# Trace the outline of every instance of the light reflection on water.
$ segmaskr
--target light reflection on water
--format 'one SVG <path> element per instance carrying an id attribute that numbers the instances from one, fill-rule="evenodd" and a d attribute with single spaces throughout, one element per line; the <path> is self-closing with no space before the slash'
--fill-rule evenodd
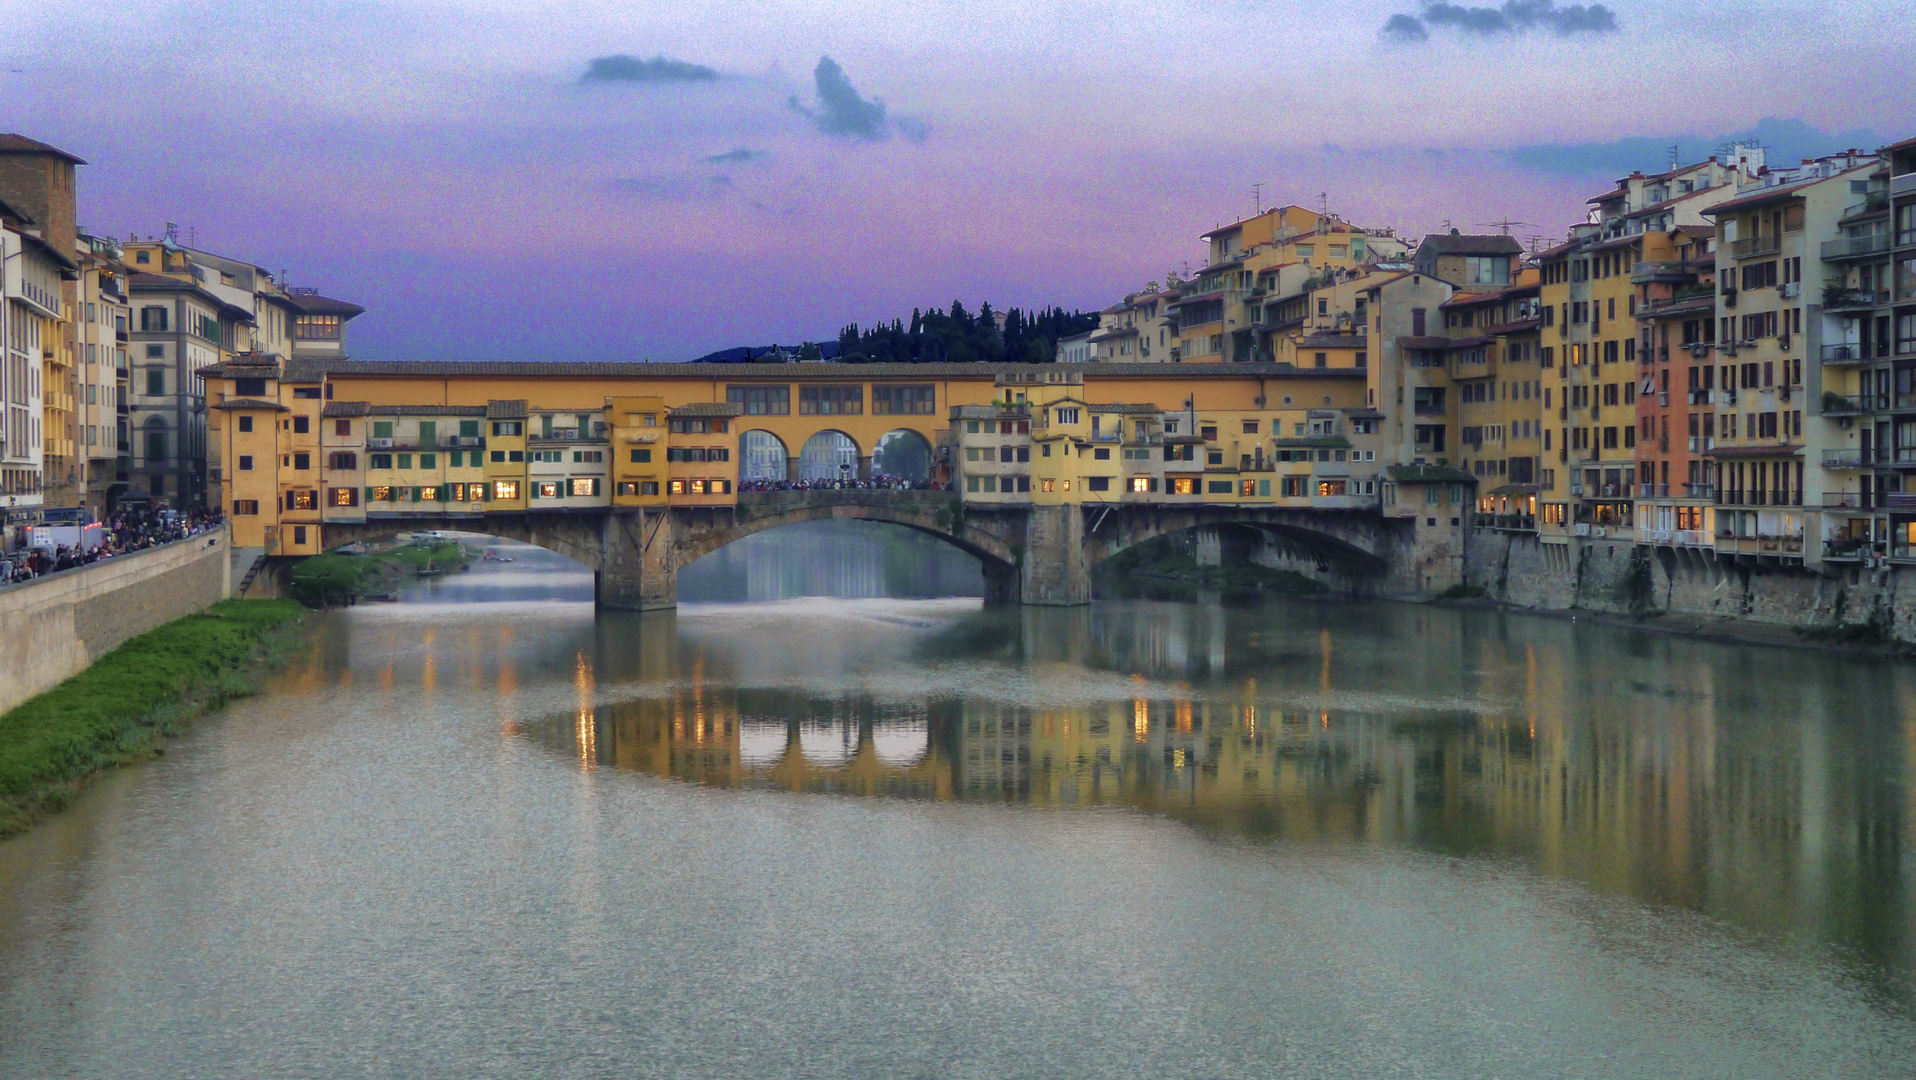
<path id="1" fill-rule="evenodd" d="M 393 1062 L 458 1075 L 1113 1075 L 1758 1076 L 1907 1074 L 1916 1059 L 1908 1011 L 1916 907 L 1907 877 L 1916 770 L 1916 679 L 1901 665 L 1715 646 L 1585 624 L 1384 604 L 1116 601 L 1078 609 L 983 610 L 976 599 L 784 599 L 594 616 L 588 574 L 532 549 L 320 622 L 310 646 L 261 698 L 240 704 L 159 766 L 118 775 L 62 819 L 0 854 L 0 1072 L 322 1075 Z M 232 1068 L 186 1068 L 191 1052 Z"/>

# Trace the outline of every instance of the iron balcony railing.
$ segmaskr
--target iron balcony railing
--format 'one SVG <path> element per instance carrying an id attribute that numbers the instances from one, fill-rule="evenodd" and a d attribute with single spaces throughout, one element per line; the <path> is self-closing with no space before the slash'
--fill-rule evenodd
<path id="1" fill-rule="evenodd" d="M 1733 241 L 1730 245 L 1730 254 L 1733 259 L 1743 259 L 1777 252 L 1779 248 L 1779 239 L 1776 233 Z"/>
<path id="2" fill-rule="evenodd" d="M 1864 452 L 1860 449 L 1825 449 L 1822 455 L 1823 468 L 1840 470 L 1862 468 L 1866 463 Z"/>

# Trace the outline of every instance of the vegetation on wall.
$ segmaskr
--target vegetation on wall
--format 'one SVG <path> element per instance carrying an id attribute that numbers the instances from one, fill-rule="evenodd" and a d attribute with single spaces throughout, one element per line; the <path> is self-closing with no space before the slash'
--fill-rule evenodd
<path id="1" fill-rule="evenodd" d="M 71 679 L 0 716 L 0 834 L 21 831 L 45 815 L 63 808 L 94 773 L 151 753 L 158 738 L 176 733 L 187 719 L 253 691 L 252 665 L 288 637 L 286 631 L 302 617 L 302 607 L 292 600 L 224 600 L 204 612 L 175 620 L 131 639 Z"/>

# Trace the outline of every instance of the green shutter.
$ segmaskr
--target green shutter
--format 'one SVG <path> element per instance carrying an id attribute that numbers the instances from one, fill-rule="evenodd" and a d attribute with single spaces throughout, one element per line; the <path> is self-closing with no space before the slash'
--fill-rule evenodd
<path id="1" fill-rule="evenodd" d="M 392 438 L 393 424 L 391 421 L 374 421 L 372 425 L 373 431 L 372 433 L 374 438 Z"/>
<path id="2" fill-rule="evenodd" d="M 459 422 L 459 433 L 461 438 L 476 437 L 479 435 L 479 421 L 475 420 L 463 420 Z"/>
<path id="3" fill-rule="evenodd" d="M 436 446 L 436 421 L 421 421 L 419 425 L 419 442 L 421 449 Z"/>

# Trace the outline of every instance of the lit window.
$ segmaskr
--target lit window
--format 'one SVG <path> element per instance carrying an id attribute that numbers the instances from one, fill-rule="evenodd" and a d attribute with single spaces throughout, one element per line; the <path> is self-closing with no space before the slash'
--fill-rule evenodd
<path id="1" fill-rule="evenodd" d="M 701 479 L 695 479 L 690 481 L 690 494 L 697 495 L 701 495 L 706 494 L 706 482 Z"/>
<path id="2" fill-rule="evenodd" d="M 418 499 L 421 501 L 429 501 L 433 502 L 440 501 L 440 489 L 436 486 L 423 486 L 418 489 Z"/>
<path id="3" fill-rule="evenodd" d="M 1148 477 L 1138 476 L 1131 479 L 1131 490 L 1135 493 L 1144 493 L 1149 491 L 1150 481 Z"/>
<path id="4" fill-rule="evenodd" d="M 519 481 L 502 480 L 493 482 L 493 496 L 495 500 L 516 500 L 519 496 Z"/>
<path id="5" fill-rule="evenodd" d="M 570 494 L 574 497 L 585 497 L 596 496 L 598 481 L 592 478 L 575 478 L 570 481 Z"/>
<path id="6" fill-rule="evenodd" d="M 394 500 L 392 487 L 384 485 L 370 487 L 369 501 L 382 502 L 389 502 Z"/>
<path id="7" fill-rule="evenodd" d="M 684 495 L 686 490 L 685 481 L 681 480 L 672 480 L 669 484 L 669 494 L 674 495 Z"/>
<path id="8" fill-rule="evenodd" d="M 561 488 L 559 482 L 539 482 L 534 485 L 533 497 L 543 499 L 554 499 L 560 497 Z"/>

